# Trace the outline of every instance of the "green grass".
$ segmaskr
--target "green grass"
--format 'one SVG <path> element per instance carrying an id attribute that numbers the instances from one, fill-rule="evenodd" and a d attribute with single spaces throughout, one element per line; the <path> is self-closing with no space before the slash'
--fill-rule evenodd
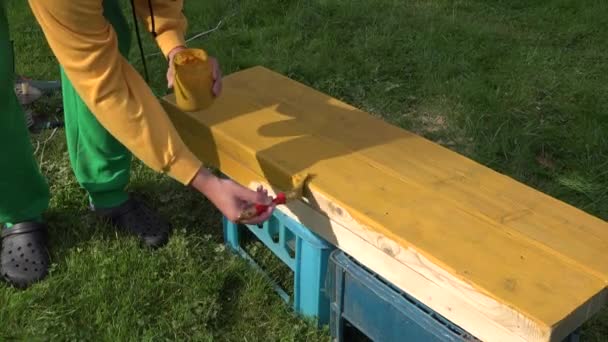
<path id="1" fill-rule="evenodd" d="M 225 73 L 261 64 L 424 136 L 603 219 L 608 219 L 608 58 L 605 49 L 607 45 L 608 3 L 604 1 L 438 1 L 349 1 L 327 0 L 305 1 L 228 1 L 212 0 L 185 4 L 191 35 L 213 27 L 224 17 L 221 29 L 191 43 L 217 56 Z M 49 179 L 53 195 L 49 216 L 53 235 L 53 271 L 48 280 L 24 292 L 0 286 L 0 336 L 26 337 L 45 336 L 67 339 L 100 339 L 295 340 L 326 340 L 328 335 L 292 316 L 259 274 L 221 248 L 219 215 L 206 200 L 135 162 L 132 188 L 144 191 L 177 228 L 169 247 L 154 253 L 139 250 L 135 243 L 94 222 L 85 209 L 85 194 L 79 189 L 70 170 L 63 133 L 59 131 L 45 144 L 50 132 L 33 137 L 42 169 Z M 58 78 L 58 68 L 24 1 L 9 0 L 11 27 L 16 48 L 18 72 L 34 78 Z M 584 327 L 583 341 L 608 340 L 608 313 L 606 309 Z M 159 55 L 148 58 L 152 88 L 159 94 L 164 93 L 165 62 Z M 51 110 L 59 104 L 58 96 L 38 103 L 39 111 Z M 147 36 L 144 45 L 147 53 L 158 51 Z M 135 43 L 131 59 L 139 60 Z"/>

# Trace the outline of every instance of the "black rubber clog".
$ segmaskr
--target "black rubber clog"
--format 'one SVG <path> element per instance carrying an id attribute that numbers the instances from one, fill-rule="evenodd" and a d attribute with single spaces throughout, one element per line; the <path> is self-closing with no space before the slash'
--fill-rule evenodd
<path id="1" fill-rule="evenodd" d="M 10 228 L 4 228 L 1 235 L 2 239 L 2 244 L 0 256 L 0 273 L 7 282 L 18 288 L 25 288 L 33 283 L 41 280 L 47 276 L 50 259 L 47 244 L 47 227 L 44 223 L 34 222 L 24 222 L 16 224 Z"/>

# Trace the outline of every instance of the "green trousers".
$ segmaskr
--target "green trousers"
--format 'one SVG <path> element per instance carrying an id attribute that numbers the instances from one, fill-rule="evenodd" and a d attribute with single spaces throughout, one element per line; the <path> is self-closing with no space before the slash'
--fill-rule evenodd
<path id="1" fill-rule="evenodd" d="M 33 150 L 22 109 L 14 92 L 14 70 L 9 31 L 5 7 L 0 3 L 0 223 L 14 223 L 39 218 L 49 205 L 49 187 L 42 175 L 33 154 Z M 101 126 L 77 93 L 61 69 L 62 91 L 65 116 L 65 129 L 71 166 L 80 185 L 88 192 L 91 202 L 95 207 L 106 208 L 121 204 L 128 198 L 125 188 L 129 181 L 132 154 Z M 117 0 L 105 0 L 103 4 L 105 17 L 111 24 L 117 34 L 121 54 L 126 57 L 129 52 L 131 41 L 129 26 L 122 13 Z"/>

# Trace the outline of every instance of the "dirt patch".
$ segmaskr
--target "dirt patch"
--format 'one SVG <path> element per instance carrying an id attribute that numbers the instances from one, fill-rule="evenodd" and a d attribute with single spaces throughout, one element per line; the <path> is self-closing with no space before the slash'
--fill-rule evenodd
<path id="1" fill-rule="evenodd" d="M 410 130 L 415 133 L 446 147 L 464 154 L 469 154 L 473 152 L 472 139 L 466 136 L 465 132 L 456 125 L 453 119 L 458 115 L 459 106 L 446 98 L 440 98 L 422 103 L 408 113 L 404 114 L 406 120 L 410 122 Z"/>

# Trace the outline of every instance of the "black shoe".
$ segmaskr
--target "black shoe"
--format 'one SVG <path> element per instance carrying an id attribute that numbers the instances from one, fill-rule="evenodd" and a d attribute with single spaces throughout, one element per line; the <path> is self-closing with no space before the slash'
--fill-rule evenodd
<path id="1" fill-rule="evenodd" d="M 121 229 L 138 237 L 143 244 L 152 248 L 157 248 L 165 245 L 168 241 L 171 230 L 169 223 L 162 218 L 158 213 L 148 207 L 145 203 L 138 199 L 131 197 L 126 202 L 119 206 L 113 208 L 101 209 L 93 208 L 92 210 L 101 217 L 109 220 L 111 224 Z"/>
<path id="2" fill-rule="evenodd" d="M 33 283 L 41 280 L 47 276 L 50 258 L 47 246 L 47 228 L 44 223 L 34 222 L 25 222 L 16 224 L 10 228 L 4 228 L 1 235 L 2 239 L 2 248 L 0 256 L 1 261 L 0 272 L 5 280 L 17 288 L 25 288 Z"/>

